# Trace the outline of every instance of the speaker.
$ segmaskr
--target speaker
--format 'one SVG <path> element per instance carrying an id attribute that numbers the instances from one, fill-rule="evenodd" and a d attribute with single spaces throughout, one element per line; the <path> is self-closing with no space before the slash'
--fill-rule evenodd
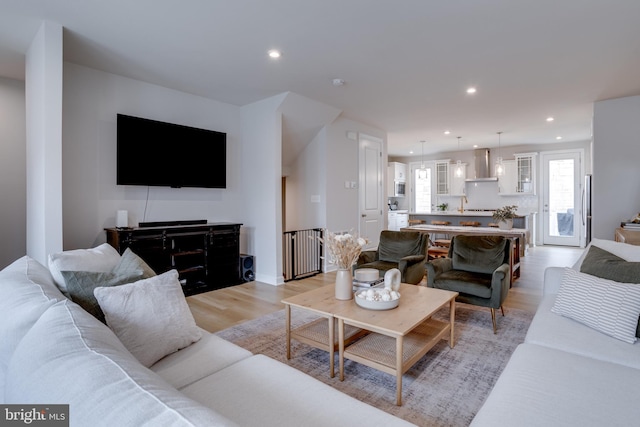
<path id="1" fill-rule="evenodd" d="M 255 281 L 254 264 L 254 256 L 245 254 L 240 254 L 240 267 L 241 277 L 244 282 Z"/>

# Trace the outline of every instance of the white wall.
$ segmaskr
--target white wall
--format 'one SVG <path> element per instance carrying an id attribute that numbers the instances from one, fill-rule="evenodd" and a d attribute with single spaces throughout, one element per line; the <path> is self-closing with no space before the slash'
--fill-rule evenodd
<path id="1" fill-rule="evenodd" d="M 629 219 L 640 212 L 640 142 L 640 96 L 635 96 L 595 102 L 593 132 L 594 137 L 593 150 L 593 182 L 592 229 L 594 238 L 613 239 L 615 227 L 619 227 L 621 221 Z"/>
<path id="2" fill-rule="evenodd" d="M 282 115 L 279 108 L 287 94 L 283 94 L 242 107 L 243 147 L 244 145 L 242 167 L 238 172 L 244 177 L 242 187 L 245 201 L 244 207 L 247 230 L 250 236 L 247 252 L 255 256 L 256 280 L 274 285 L 284 283 L 282 263 L 282 211 L 281 184 L 282 168 L 281 164 L 282 136 Z"/>
<path id="3" fill-rule="evenodd" d="M 26 254 L 26 129 L 25 106 L 25 91 L 24 82 L 10 79 L 0 78 L 0 195 L 2 195 L 2 208 L 0 208 L 0 260 L 0 269 Z"/>
<path id="4" fill-rule="evenodd" d="M 362 133 L 382 140 L 382 157 L 386 159 L 386 132 L 340 116 L 327 128 L 326 203 L 327 207 L 326 222 L 326 228 L 332 231 L 359 230 L 359 208 L 358 189 L 345 189 L 344 181 L 352 181 L 359 182 L 359 146 L 358 141 L 347 138 L 347 132 Z M 386 166 L 383 161 L 384 176 L 386 177 Z M 384 199 L 382 209 L 386 203 Z"/>
<path id="5" fill-rule="evenodd" d="M 327 131 L 325 126 L 305 148 L 291 166 L 286 179 L 286 230 L 299 230 L 324 227 L 326 223 L 326 207 L 327 199 L 326 192 L 327 160 L 326 151 Z"/>
<path id="6" fill-rule="evenodd" d="M 63 175 L 64 249 L 91 247 L 106 240 L 103 228 L 115 226 L 116 210 L 129 210 L 129 225 L 136 225 L 141 221 L 155 221 L 189 219 L 206 219 L 211 222 L 243 222 L 245 209 L 243 145 L 239 107 L 73 64 L 64 63 Z M 125 114 L 219 131 L 227 133 L 227 189 L 172 188 L 116 185 L 116 113 Z M 171 167 L 171 159 L 167 159 L 167 167 Z"/>
<path id="7" fill-rule="evenodd" d="M 27 52 L 26 59 L 26 82 L 25 87 L 26 109 L 27 207 L 27 227 L 26 246 L 28 255 L 46 265 L 48 254 L 60 251 L 63 247 L 62 230 L 62 164 L 61 160 L 62 142 L 62 56 L 63 50 L 62 27 L 57 23 L 44 22 L 39 29 Z"/>

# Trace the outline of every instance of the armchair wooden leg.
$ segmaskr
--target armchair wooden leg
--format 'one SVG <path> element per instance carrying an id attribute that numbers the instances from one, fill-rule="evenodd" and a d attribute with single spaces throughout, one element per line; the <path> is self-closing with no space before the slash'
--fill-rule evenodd
<path id="1" fill-rule="evenodd" d="M 502 305 L 500 307 L 502 314 L 503 318 L 505 316 L 504 309 Z"/>
<path id="2" fill-rule="evenodd" d="M 490 308 L 492 320 L 494 334 L 498 333 L 497 332 L 496 319 L 495 313 L 495 309 L 494 308 Z"/>

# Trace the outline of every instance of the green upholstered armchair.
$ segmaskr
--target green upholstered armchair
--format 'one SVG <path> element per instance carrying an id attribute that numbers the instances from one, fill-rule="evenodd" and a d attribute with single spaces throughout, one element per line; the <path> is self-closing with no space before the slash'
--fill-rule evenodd
<path id="1" fill-rule="evenodd" d="M 491 312 L 494 334 L 497 330 L 495 314 L 495 308 L 501 308 L 504 317 L 504 312 L 502 305 L 507 295 L 510 285 L 511 279 L 509 263 L 511 241 L 501 236 L 469 236 L 459 235 L 452 238 L 448 258 L 440 258 L 427 262 L 427 287 L 449 290 L 459 292 L 457 300 L 461 302 L 490 308 Z"/>
<path id="2" fill-rule="evenodd" d="M 364 268 L 371 268 L 376 269 L 383 273 L 390 269 L 395 268 L 399 269 L 401 273 L 401 280 L 405 283 L 416 284 L 423 280 L 425 272 L 425 262 L 427 254 L 427 249 L 428 235 L 424 233 L 412 231 L 398 231 L 382 230 L 377 250 L 363 251 L 360 255 L 355 267 L 355 269 Z"/>

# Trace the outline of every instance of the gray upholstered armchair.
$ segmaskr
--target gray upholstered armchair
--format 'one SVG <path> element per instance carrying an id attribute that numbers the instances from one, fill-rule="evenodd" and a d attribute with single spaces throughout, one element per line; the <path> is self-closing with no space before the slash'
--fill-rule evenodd
<path id="1" fill-rule="evenodd" d="M 459 235 L 452 238 L 448 258 L 440 258 L 429 261 L 426 265 L 428 287 L 460 292 L 456 301 L 490 308 L 491 312 L 494 334 L 497 330 L 495 314 L 495 308 L 501 308 L 504 317 L 504 312 L 502 305 L 507 295 L 510 285 L 511 279 L 509 263 L 510 247 L 510 240 L 499 236 L 469 236 Z"/>
<path id="2" fill-rule="evenodd" d="M 421 282 L 424 276 L 428 237 L 426 233 L 411 231 L 398 231 L 382 230 L 378 247 L 378 250 L 362 251 L 354 269 L 365 268 L 371 268 L 376 269 L 383 273 L 390 269 L 395 268 L 399 269 L 402 277 L 401 280 L 405 283 L 416 284 Z"/>

